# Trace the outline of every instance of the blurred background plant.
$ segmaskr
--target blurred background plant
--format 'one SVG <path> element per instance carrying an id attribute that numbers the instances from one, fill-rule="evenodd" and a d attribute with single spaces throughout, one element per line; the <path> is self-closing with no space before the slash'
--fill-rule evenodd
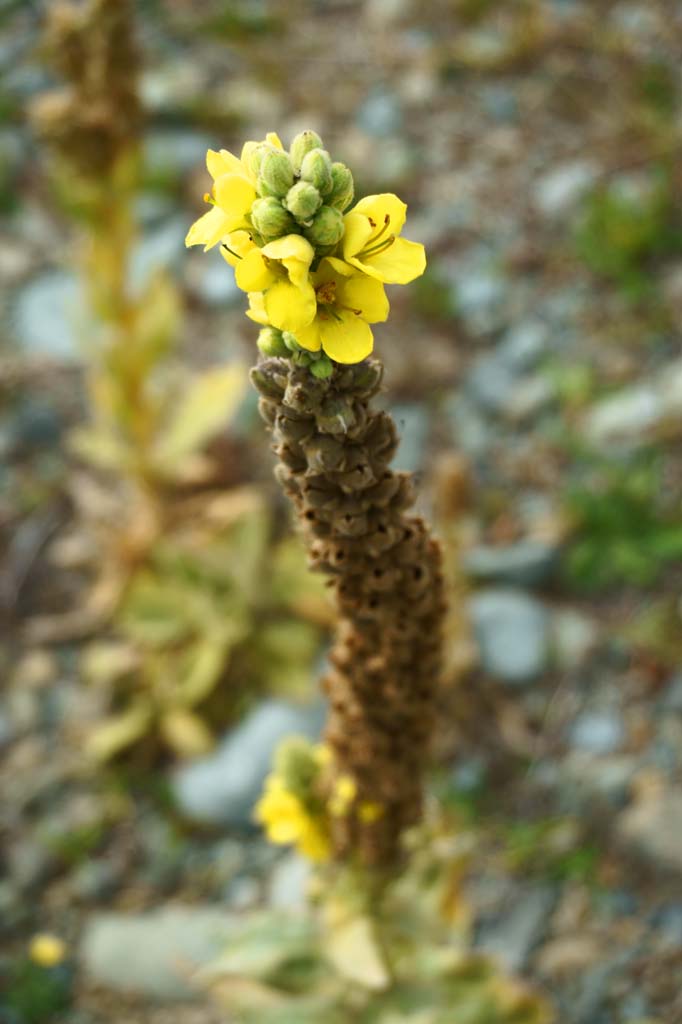
<path id="1" fill-rule="evenodd" d="M 43 41 L 46 55 L 67 84 L 39 97 L 32 106 L 35 124 L 53 152 L 52 177 L 63 206 L 77 228 L 75 257 L 85 289 L 80 331 L 87 373 L 87 421 L 72 433 L 71 446 L 83 469 L 74 474 L 71 495 L 77 515 L 70 533 L 62 533 L 53 547 L 54 560 L 63 569 L 89 569 L 93 579 L 89 592 L 74 610 L 32 619 L 27 629 L 37 643 L 105 633 L 84 652 L 83 673 L 111 713 L 86 738 L 85 749 L 105 761 L 138 744 L 162 744 L 183 756 L 204 752 L 212 746 L 212 724 L 224 723 L 248 702 L 249 691 L 272 689 L 300 696 L 320 646 L 322 628 L 329 623 L 320 589 L 303 574 L 303 557 L 288 541 L 273 549 L 274 521 L 261 494 L 239 483 L 239 470 L 225 432 L 244 399 L 245 371 L 238 363 L 188 374 L 177 357 L 181 329 L 181 298 L 171 276 L 161 270 L 141 278 L 134 269 L 137 234 L 135 203 L 141 180 L 140 133 L 144 115 L 138 93 L 139 65 L 132 3 L 91 0 L 84 4 L 58 3 L 50 10 Z"/>

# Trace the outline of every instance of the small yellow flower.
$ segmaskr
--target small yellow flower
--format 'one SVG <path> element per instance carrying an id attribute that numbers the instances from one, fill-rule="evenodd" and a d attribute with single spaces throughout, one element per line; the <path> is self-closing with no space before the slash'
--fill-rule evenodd
<path id="1" fill-rule="evenodd" d="M 273 773 L 266 780 L 264 793 L 255 807 L 254 818 L 265 827 L 266 833 L 271 842 L 278 844 L 295 844 L 301 853 L 316 861 L 326 860 L 330 854 L 330 843 L 322 824 L 315 819 L 296 796 L 287 790 L 281 777 Z"/>
<path id="2" fill-rule="evenodd" d="M 207 168 L 213 180 L 212 193 L 205 197 L 212 207 L 191 226 L 185 241 L 186 247 L 203 243 L 205 251 L 213 247 L 232 231 L 249 226 L 246 218 L 256 197 L 256 177 L 251 166 L 251 156 L 254 149 L 263 143 L 245 142 L 240 159 L 225 149 L 218 151 L 208 150 L 206 160 Z M 269 133 L 266 137 L 266 142 L 281 149 L 282 145 L 275 133 Z"/>
<path id="3" fill-rule="evenodd" d="M 66 944 L 58 937 L 47 933 L 37 935 L 31 940 L 28 951 L 30 959 L 41 967 L 50 968 L 56 966 L 65 960 L 67 949 Z"/>
<path id="4" fill-rule="evenodd" d="M 342 816 L 347 813 L 357 793 L 357 787 L 353 778 L 348 775 L 340 775 L 335 782 L 333 792 L 328 804 L 330 813 L 335 816 Z"/>
<path id="5" fill-rule="evenodd" d="M 330 257 L 323 259 L 318 269 L 311 277 L 317 304 L 315 317 L 307 325 L 293 331 L 297 341 L 302 347 L 310 351 L 322 350 L 336 362 L 350 364 L 359 362 L 368 356 L 373 348 L 373 336 L 369 324 L 386 321 L 390 306 L 381 283 L 361 273 L 339 259 Z"/>
<path id="6" fill-rule="evenodd" d="M 248 293 L 262 294 L 262 301 L 247 314 L 260 323 L 286 331 L 295 332 L 311 323 L 316 313 L 316 295 L 308 272 L 315 254 L 313 248 L 307 240 L 298 234 L 290 234 L 270 242 L 261 248 L 252 243 L 250 248 L 242 247 L 242 258 L 236 263 L 235 278 L 237 285 Z"/>
<path id="7" fill-rule="evenodd" d="M 423 245 L 399 237 L 405 222 L 407 207 L 397 196 L 389 193 L 365 197 L 344 217 L 345 229 L 342 244 L 343 257 L 345 261 L 376 280 L 390 284 L 406 284 L 423 273 L 426 265 L 425 251 Z"/>

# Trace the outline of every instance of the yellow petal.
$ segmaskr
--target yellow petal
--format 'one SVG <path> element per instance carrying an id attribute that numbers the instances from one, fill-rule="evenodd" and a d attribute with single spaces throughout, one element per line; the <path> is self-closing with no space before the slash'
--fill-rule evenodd
<path id="1" fill-rule="evenodd" d="M 337 313 L 340 319 L 320 319 L 320 332 L 323 350 L 336 362 L 350 364 L 360 362 L 370 354 L 373 348 L 373 337 L 371 329 L 365 321 L 352 313 L 342 311 Z"/>
<path id="2" fill-rule="evenodd" d="M 230 220 L 230 231 L 243 226 L 246 214 L 250 209 L 256 197 L 256 191 L 252 184 L 241 174 L 226 174 L 217 179 L 214 186 L 214 193 L 216 204 Z"/>
<path id="3" fill-rule="evenodd" d="M 192 224 L 184 242 L 187 247 L 203 243 L 206 251 L 213 247 L 229 233 L 230 227 L 230 221 L 219 207 L 213 207 Z"/>
<path id="4" fill-rule="evenodd" d="M 312 323 L 305 327 L 298 329 L 294 334 L 299 345 L 309 351 L 319 351 L 321 344 L 319 326 L 319 322 L 317 317 Z"/>
<path id="5" fill-rule="evenodd" d="M 295 333 L 300 329 L 309 325 L 315 317 L 316 309 L 316 303 L 315 292 L 310 284 L 306 289 L 301 289 L 288 281 L 278 279 L 264 294 L 264 307 L 268 317 L 268 322 L 274 327 Z"/>
<path id="6" fill-rule="evenodd" d="M 401 238 L 396 238 L 390 247 L 383 251 L 361 261 L 356 258 L 352 261 L 355 265 L 359 265 L 364 272 L 377 280 L 390 284 L 406 284 L 423 274 L 426 264 L 424 245 Z"/>
<path id="7" fill-rule="evenodd" d="M 354 212 L 349 212 L 344 218 L 343 253 L 345 261 L 366 247 L 373 230 L 367 217 Z"/>
<path id="8" fill-rule="evenodd" d="M 235 268 L 240 259 L 256 248 L 249 231 L 242 230 L 233 232 L 227 235 L 222 241 L 221 253 L 228 264 Z"/>
<path id="9" fill-rule="evenodd" d="M 289 234 L 273 241 L 264 246 L 262 251 L 264 255 L 270 258 L 285 261 L 291 259 L 299 261 L 309 267 L 314 257 L 314 250 L 310 243 L 299 234 Z"/>
<path id="10" fill-rule="evenodd" d="M 407 207 L 395 194 L 387 193 L 364 197 L 356 204 L 349 214 L 362 214 L 373 221 L 377 227 L 371 230 L 375 233 L 384 228 L 385 218 L 389 217 L 389 231 L 396 235 L 400 233 L 405 223 Z"/>
<path id="11" fill-rule="evenodd" d="M 210 174 L 214 180 L 226 174 L 234 174 L 243 175 L 243 169 L 240 160 L 224 148 L 218 152 L 208 149 L 206 160 L 207 167 Z"/>
<path id="12" fill-rule="evenodd" d="M 275 278 L 264 259 L 260 250 L 256 246 L 238 262 L 235 271 L 235 279 L 239 288 L 246 292 L 262 292 L 274 282 Z"/>
<path id="13" fill-rule="evenodd" d="M 356 275 L 344 281 L 339 291 L 339 303 L 344 306 L 361 310 L 362 319 L 369 323 L 383 322 L 387 319 L 389 311 L 389 304 L 382 282 L 363 275 Z"/>
<path id="14" fill-rule="evenodd" d="M 276 132 L 270 132 L 266 134 L 265 141 L 274 146 L 280 149 L 284 148 L 280 139 Z"/>
<path id="15" fill-rule="evenodd" d="M 247 317 L 262 325 L 268 325 L 268 317 L 265 310 L 263 293 L 259 292 L 249 293 L 249 308 L 246 312 Z"/>

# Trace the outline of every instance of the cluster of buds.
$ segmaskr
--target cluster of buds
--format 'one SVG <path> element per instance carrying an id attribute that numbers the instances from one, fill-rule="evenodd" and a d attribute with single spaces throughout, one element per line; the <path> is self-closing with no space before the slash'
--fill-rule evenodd
<path id="1" fill-rule="evenodd" d="M 235 270 L 236 284 L 249 295 L 249 317 L 262 326 L 258 346 L 265 356 L 290 358 L 296 365 L 309 367 L 314 377 L 330 378 L 334 363 L 352 364 L 364 360 L 373 350 L 372 324 L 385 321 L 390 307 L 384 288 L 385 284 L 406 284 L 425 271 L 424 246 L 401 237 L 407 207 L 392 193 L 365 197 L 355 204 L 352 172 L 342 163 L 333 161 L 317 133 L 308 129 L 295 137 L 287 153 L 276 133 L 269 133 L 262 142 L 246 142 L 239 158 L 226 150 L 207 152 L 207 165 L 214 187 L 204 198 L 211 208 L 191 226 L 185 244 L 203 244 L 206 249 L 219 245 L 222 255 Z"/>

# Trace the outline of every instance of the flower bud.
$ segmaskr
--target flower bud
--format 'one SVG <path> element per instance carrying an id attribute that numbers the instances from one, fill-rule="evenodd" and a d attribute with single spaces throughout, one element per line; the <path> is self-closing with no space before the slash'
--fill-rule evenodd
<path id="1" fill-rule="evenodd" d="M 273 147 L 268 149 L 261 158 L 258 174 L 258 184 L 266 189 L 264 194 L 284 197 L 294 182 L 294 174 L 292 165 L 289 155 L 285 152 Z"/>
<path id="2" fill-rule="evenodd" d="M 332 188 L 332 164 L 328 151 L 321 149 L 312 149 L 303 159 L 300 173 L 302 180 L 308 181 L 314 185 L 324 197 Z"/>
<path id="3" fill-rule="evenodd" d="M 310 182 L 300 181 L 290 188 L 284 201 L 286 207 L 300 223 L 305 223 L 311 220 L 321 205 L 322 199 L 317 189 Z"/>
<path id="4" fill-rule="evenodd" d="M 305 234 L 311 244 L 323 246 L 334 245 L 340 240 L 344 232 L 344 225 L 343 216 L 339 210 L 326 205 L 321 207 L 314 217 L 310 226 L 305 229 Z"/>
<path id="5" fill-rule="evenodd" d="M 334 369 L 332 362 L 324 353 L 319 359 L 311 363 L 310 368 L 310 373 L 318 379 L 325 380 L 332 376 Z"/>
<path id="6" fill-rule="evenodd" d="M 290 233 L 294 230 L 295 224 L 292 217 L 282 205 L 280 200 L 273 197 L 265 197 L 254 200 L 251 210 L 251 221 L 255 230 L 266 239 L 274 239 Z"/>
<path id="7" fill-rule="evenodd" d="M 289 355 L 288 350 L 282 339 L 282 332 L 272 327 L 265 327 L 260 332 L 257 341 L 258 347 L 261 353 L 265 356 L 279 357 Z"/>
<path id="8" fill-rule="evenodd" d="M 322 141 L 319 135 L 310 129 L 297 135 L 292 142 L 290 148 L 290 153 L 294 171 L 296 174 L 300 173 L 302 161 L 308 152 L 317 148 L 322 148 Z"/>
<path id="9" fill-rule="evenodd" d="M 300 351 L 301 347 L 298 343 L 294 334 L 285 330 L 282 335 L 283 342 L 287 350 L 292 353 Z"/>
<path id="10" fill-rule="evenodd" d="M 334 162 L 331 169 L 332 183 L 331 193 L 327 196 L 326 202 L 330 205 L 342 211 L 346 210 L 353 200 L 354 196 L 354 185 L 351 171 L 343 163 Z"/>

